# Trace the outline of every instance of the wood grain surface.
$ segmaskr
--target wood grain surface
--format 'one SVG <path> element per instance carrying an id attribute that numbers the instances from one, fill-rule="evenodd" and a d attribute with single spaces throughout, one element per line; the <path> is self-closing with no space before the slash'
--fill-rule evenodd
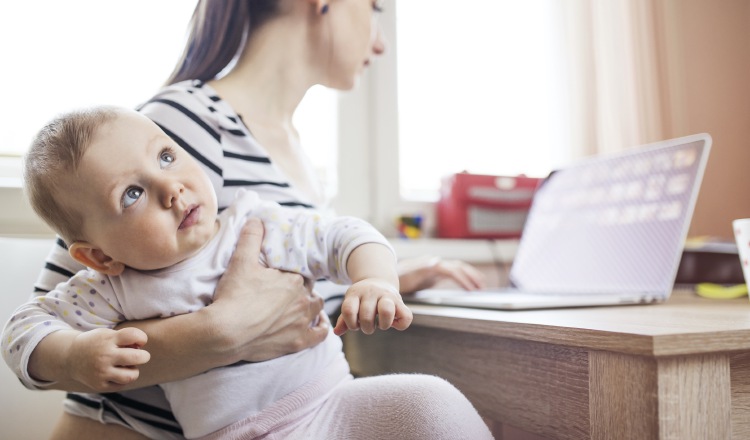
<path id="1" fill-rule="evenodd" d="M 368 335 L 352 332 L 345 337 L 345 350 L 356 376 L 400 372 L 418 372 L 438 375 L 450 381 L 469 397 L 499 439 L 739 439 L 750 438 L 750 301 L 746 299 L 724 301 L 706 300 L 684 292 L 673 296 L 666 304 L 653 305 L 508 312 L 437 306 L 411 306 L 416 318 L 411 328 L 403 332 L 389 331 Z"/>

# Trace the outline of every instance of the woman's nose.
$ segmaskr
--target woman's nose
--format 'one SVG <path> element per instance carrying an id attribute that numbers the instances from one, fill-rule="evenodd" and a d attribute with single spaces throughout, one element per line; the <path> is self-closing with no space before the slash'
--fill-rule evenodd
<path id="1" fill-rule="evenodd" d="M 375 32 L 372 44 L 372 50 L 373 54 L 377 55 L 381 55 L 385 52 L 386 46 L 385 39 L 381 28 L 378 24 L 376 26 Z"/>

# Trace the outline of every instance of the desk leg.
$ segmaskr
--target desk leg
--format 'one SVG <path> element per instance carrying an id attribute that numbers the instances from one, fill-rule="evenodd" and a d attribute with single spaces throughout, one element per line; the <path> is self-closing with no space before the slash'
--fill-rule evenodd
<path id="1" fill-rule="evenodd" d="M 750 353 L 745 352 L 732 355 L 730 359 L 732 388 L 732 438 L 737 440 L 750 438 Z"/>
<path id="2" fill-rule="evenodd" d="M 590 373 L 590 395 L 591 439 L 624 438 L 653 439 L 731 438 L 731 392 L 729 355 L 722 355 L 652 358 L 605 352 L 591 352 L 589 357 Z"/>

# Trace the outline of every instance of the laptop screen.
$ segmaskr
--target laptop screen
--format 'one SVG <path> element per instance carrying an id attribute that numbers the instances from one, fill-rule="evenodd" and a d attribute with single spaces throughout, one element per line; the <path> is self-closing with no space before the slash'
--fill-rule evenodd
<path id="1" fill-rule="evenodd" d="M 627 150 L 614 155 L 595 157 L 556 171 L 537 189 L 510 274 L 512 284 L 524 290 L 561 293 L 652 293 L 656 296 L 668 295 L 672 288 L 712 139 L 707 135 L 695 135 Z"/>

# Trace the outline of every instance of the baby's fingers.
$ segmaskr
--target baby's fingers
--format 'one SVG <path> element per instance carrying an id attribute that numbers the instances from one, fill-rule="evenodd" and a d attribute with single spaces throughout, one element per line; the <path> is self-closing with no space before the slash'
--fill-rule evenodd
<path id="1" fill-rule="evenodd" d="M 125 367 L 142 365 L 147 363 L 150 359 L 150 354 L 148 351 L 134 347 L 128 347 L 119 349 L 116 359 L 116 365 Z"/>
<path id="2" fill-rule="evenodd" d="M 396 311 L 396 305 L 392 299 L 382 298 L 378 303 L 378 328 L 381 330 L 386 330 L 392 326 L 394 322 Z"/>
<path id="3" fill-rule="evenodd" d="M 413 315 L 411 311 L 407 306 L 402 303 L 396 305 L 395 318 L 392 327 L 398 330 L 404 330 L 408 328 L 411 324 L 413 320 Z"/>
<path id="4" fill-rule="evenodd" d="M 349 330 L 344 320 L 342 315 L 339 315 L 337 322 L 333 330 L 334 334 L 338 336 L 342 336 L 344 334 Z"/>
<path id="5" fill-rule="evenodd" d="M 362 332 L 368 335 L 374 333 L 376 326 L 376 316 L 378 309 L 378 304 L 379 302 L 377 298 L 367 298 L 360 300 L 359 321 L 359 327 L 361 328 Z"/>
<path id="6" fill-rule="evenodd" d="M 122 384 L 133 382 L 138 377 L 137 370 L 133 369 L 128 370 L 128 367 L 133 367 L 147 363 L 150 359 L 150 352 L 139 348 L 147 343 L 147 334 L 138 328 L 127 327 L 116 331 L 115 342 L 119 347 L 116 351 L 113 359 L 115 367 L 113 369 L 117 377 L 111 381 Z M 125 368 L 125 372 L 121 371 Z"/>
<path id="7" fill-rule="evenodd" d="M 137 366 L 147 363 L 150 359 L 150 353 L 145 350 L 137 348 L 137 346 L 127 347 L 119 348 L 113 358 L 115 364 L 109 369 L 106 380 L 112 384 L 119 385 L 127 385 L 137 380 L 139 376 L 139 370 Z"/>
<path id="8" fill-rule="evenodd" d="M 139 371 L 137 368 L 119 367 L 114 370 L 110 379 L 110 383 L 111 382 L 118 385 L 126 385 L 131 383 L 137 380 L 139 376 Z"/>
<path id="9" fill-rule="evenodd" d="M 121 347 L 141 347 L 145 345 L 148 339 L 147 334 L 138 328 L 130 327 L 126 327 L 116 331 L 115 336 L 115 344 Z"/>
<path id="10" fill-rule="evenodd" d="M 349 330 L 358 330 L 360 327 L 359 323 L 360 301 L 358 297 L 354 296 L 345 298 L 341 308 L 341 314 L 339 320 L 343 319 L 346 325 Z M 338 322 L 336 327 L 339 327 Z"/>

